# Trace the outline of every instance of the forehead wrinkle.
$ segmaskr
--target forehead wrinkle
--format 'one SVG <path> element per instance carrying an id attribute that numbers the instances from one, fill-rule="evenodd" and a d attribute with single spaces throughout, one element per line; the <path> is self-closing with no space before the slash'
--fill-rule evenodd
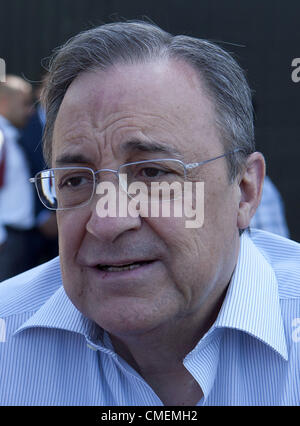
<path id="1" fill-rule="evenodd" d="M 62 105 L 61 109 L 58 113 L 54 128 L 54 141 L 59 140 L 60 142 L 73 141 L 84 139 L 91 137 L 91 133 L 90 131 L 91 127 L 90 118 L 88 114 L 80 112 L 71 108 L 67 105 Z"/>
<path id="2" fill-rule="evenodd" d="M 54 145 L 55 149 L 53 159 L 52 158 L 53 163 L 57 162 L 61 158 L 65 158 L 78 157 L 86 158 L 86 163 L 91 165 L 99 161 L 99 153 L 97 147 L 98 144 L 95 143 L 95 137 L 88 127 L 82 128 L 83 127 L 78 128 L 75 124 L 65 132 L 58 134 L 56 133 L 54 136 Z"/>
<path id="3" fill-rule="evenodd" d="M 113 133 L 123 128 L 130 128 L 134 127 L 138 129 L 149 128 L 149 120 L 153 120 L 156 124 L 158 119 L 167 123 L 172 124 L 172 121 L 163 116 L 158 113 L 152 113 L 145 111 L 138 111 L 132 108 L 132 111 L 117 111 L 110 113 L 108 117 L 103 120 L 102 131 L 107 133 L 112 128 L 111 132 Z M 99 126 L 100 120 L 98 116 L 98 120 L 95 120 L 95 127 Z M 179 117 L 175 117 L 173 121 L 177 123 Z"/>
<path id="4" fill-rule="evenodd" d="M 157 153 L 168 154 L 174 158 L 178 159 L 183 160 L 182 154 L 176 149 L 172 146 L 168 145 L 164 143 L 152 140 L 147 140 L 147 141 L 136 138 L 132 138 L 126 142 L 122 143 L 120 147 L 124 153 L 133 152 L 142 152 Z"/>
<path id="5" fill-rule="evenodd" d="M 111 113 L 101 131 L 104 133 L 104 145 L 110 142 L 116 154 L 120 150 L 126 154 L 135 151 L 169 153 L 179 159 L 183 157 L 181 151 L 175 148 L 175 143 L 178 138 L 178 132 L 173 131 L 178 124 L 177 117 L 166 117 L 160 114 L 137 111 L 120 111 Z M 152 135 L 154 131 L 155 136 Z"/>
<path id="6" fill-rule="evenodd" d="M 118 111 L 112 113 L 106 118 L 102 124 L 100 132 L 103 134 L 101 138 L 101 148 L 104 149 L 109 145 L 111 146 L 116 157 L 120 154 L 127 154 L 131 151 L 138 151 L 149 152 L 151 151 L 156 152 L 160 151 L 173 153 L 179 155 L 178 151 L 177 151 L 169 145 L 158 140 L 153 140 L 145 134 L 153 129 L 153 125 L 150 123 L 158 122 L 158 118 L 163 119 L 159 114 L 144 113 L 140 113 L 136 111 Z M 157 130 L 160 126 L 155 126 Z"/>

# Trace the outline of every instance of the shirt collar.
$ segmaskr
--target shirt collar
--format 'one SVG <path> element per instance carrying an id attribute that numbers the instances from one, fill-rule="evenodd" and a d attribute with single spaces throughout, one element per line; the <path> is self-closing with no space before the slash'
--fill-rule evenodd
<path id="1" fill-rule="evenodd" d="M 277 279 L 271 266 L 253 243 L 249 235 L 245 232 L 241 237 L 241 243 L 238 261 L 224 301 L 217 318 L 213 326 L 200 341 L 193 351 L 187 357 L 193 357 L 211 338 L 212 332 L 222 328 L 229 328 L 244 331 L 268 345 L 286 360 L 288 359 L 286 342 L 279 300 Z M 107 349 L 107 336 L 99 326 L 84 316 L 72 303 L 61 286 L 36 313 L 29 318 L 16 332 L 17 333 L 29 328 L 36 327 L 54 328 L 83 334 L 94 349 Z"/>
<path id="2" fill-rule="evenodd" d="M 268 345 L 286 360 L 288 359 L 288 355 L 278 290 L 278 284 L 274 270 L 259 250 L 254 244 L 246 231 L 241 237 L 241 244 L 239 258 L 230 284 L 224 301 L 214 326 L 216 328 L 230 328 L 244 331 Z"/>
<path id="3" fill-rule="evenodd" d="M 280 306 L 277 280 L 273 269 L 252 241 L 248 233 L 244 233 L 240 240 L 240 249 L 238 261 L 226 294 L 225 299 L 215 322 L 208 332 L 203 336 L 193 350 L 184 358 L 184 364 L 198 382 L 204 394 L 203 402 L 207 398 L 212 388 L 217 372 L 219 361 L 222 336 L 226 329 L 238 330 L 248 334 L 264 343 L 286 360 L 288 359 L 287 349 Z"/>
<path id="4" fill-rule="evenodd" d="M 62 285 L 33 315 L 16 330 L 15 334 L 19 333 L 27 329 L 43 327 L 57 329 L 77 333 L 84 335 L 87 341 L 94 347 L 102 346 L 103 330 L 95 323 L 83 315 L 73 304 L 65 292 L 64 288 Z"/>

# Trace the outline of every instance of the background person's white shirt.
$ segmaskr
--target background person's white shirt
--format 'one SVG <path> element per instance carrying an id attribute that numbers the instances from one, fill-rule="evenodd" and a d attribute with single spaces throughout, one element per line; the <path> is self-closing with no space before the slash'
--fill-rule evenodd
<path id="1" fill-rule="evenodd" d="M 29 229 L 34 226 L 34 216 L 33 191 L 34 189 L 29 181 L 30 176 L 25 156 L 17 142 L 19 135 L 18 130 L 6 119 L 0 115 L 0 127 L 4 134 L 6 151 L 6 160 L 4 180 L 4 184 L 0 191 L 0 229 L 5 225 L 20 229 Z"/>

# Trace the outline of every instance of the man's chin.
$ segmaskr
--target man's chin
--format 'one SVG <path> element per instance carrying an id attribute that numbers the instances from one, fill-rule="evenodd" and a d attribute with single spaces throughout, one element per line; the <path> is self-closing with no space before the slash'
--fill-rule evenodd
<path id="1" fill-rule="evenodd" d="M 124 336 L 130 337 L 145 335 L 165 323 L 168 316 L 168 310 L 166 305 L 161 296 L 156 297 L 154 294 L 146 296 L 147 295 L 129 296 L 124 294 L 107 296 L 96 295 L 86 287 L 76 294 L 66 288 L 66 292 L 71 301 L 82 314 L 94 322 L 101 328 L 111 334 L 119 337 Z M 169 315 L 172 316 L 172 311 Z"/>

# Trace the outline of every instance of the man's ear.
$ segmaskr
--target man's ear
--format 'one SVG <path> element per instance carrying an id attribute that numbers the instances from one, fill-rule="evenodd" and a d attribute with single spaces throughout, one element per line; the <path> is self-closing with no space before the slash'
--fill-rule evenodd
<path id="1" fill-rule="evenodd" d="M 241 198 L 240 198 L 237 222 L 238 229 L 244 229 L 248 227 L 253 216 L 260 202 L 262 194 L 263 183 L 265 175 L 265 161 L 263 155 L 258 152 L 254 152 L 248 158 L 246 164 L 240 177 L 240 183 L 239 183 Z"/>

